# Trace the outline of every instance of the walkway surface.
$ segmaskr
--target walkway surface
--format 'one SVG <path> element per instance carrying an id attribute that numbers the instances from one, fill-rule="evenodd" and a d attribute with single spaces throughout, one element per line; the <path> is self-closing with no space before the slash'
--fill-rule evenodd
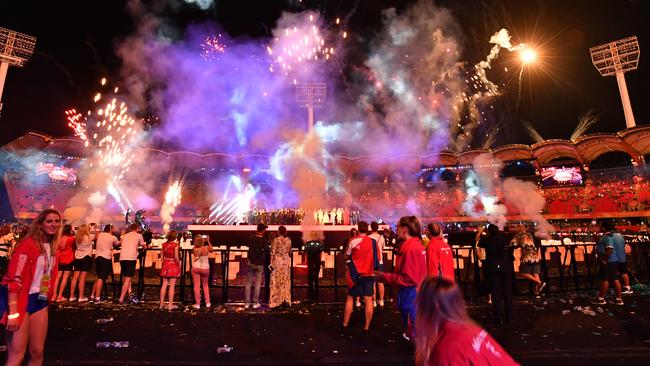
<path id="1" fill-rule="evenodd" d="M 319 364 L 344 365 L 412 365 L 412 347 L 401 339 L 398 315 L 391 304 L 375 312 L 371 335 L 365 339 L 361 333 L 362 311 L 355 311 L 352 322 L 353 331 L 350 338 L 340 337 L 338 330 L 342 315 L 342 304 L 326 304 L 314 305 L 296 304 L 287 310 L 258 309 L 245 312 L 241 306 L 222 306 L 197 311 L 188 306 L 174 311 L 160 310 L 152 303 L 123 306 L 108 303 L 80 305 L 62 304 L 51 309 L 49 334 L 46 351 L 46 365 L 95 365 L 102 364 L 125 365 L 295 365 Z M 498 328 L 491 326 L 491 306 L 481 303 L 468 305 L 470 313 L 475 320 L 486 327 L 517 360 L 525 365 L 569 364 L 574 365 L 650 365 L 650 287 L 637 286 L 635 295 L 627 297 L 625 306 L 608 305 L 600 307 L 590 305 L 586 294 L 569 294 L 547 298 L 533 305 L 521 298 L 517 303 L 514 325 Z M 97 342 L 128 341 L 128 348 L 96 348 Z M 218 353 L 218 346 L 234 347 L 230 353 Z M 97 319 L 114 318 L 109 323 L 98 323 Z M 7 352 L 0 352 L 2 359 Z"/>

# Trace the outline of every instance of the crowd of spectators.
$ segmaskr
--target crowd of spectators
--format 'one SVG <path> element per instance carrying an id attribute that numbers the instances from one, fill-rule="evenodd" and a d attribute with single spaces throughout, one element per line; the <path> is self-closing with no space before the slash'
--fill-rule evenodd
<path id="1" fill-rule="evenodd" d="M 588 180 L 584 187 L 550 188 L 544 189 L 542 193 L 546 199 L 546 213 L 554 214 L 597 213 L 642 211 L 650 209 L 650 185 L 647 180 L 637 178 L 629 180 L 620 179 L 620 177 L 607 177 L 601 180 Z"/>
<path id="2" fill-rule="evenodd" d="M 397 217 L 406 212 L 423 217 L 461 217 L 470 215 L 464 208 L 466 192 L 463 182 L 443 182 L 427 187 L 417 185 L 406 187 L 402 184 L 392 183 L 351 184 L 345 194 L 335 193 L 325 198 L 341 207 L 348 207 L 351 212 L 358 212 L 357 217 L 367 215 L 386 218 Z M 615 175 L 605 175 L 587 179 L 584 186 L 549 188 L 540 187 L 539 191 L 547 201 L 542 213 L 553 215 L 569 215 L 573 214 L 645 211 L 650 209 L 650 182 L 641 176 L 623 177 Z M 17 214 L 34 213 L 46 208 L 52 207 L 63 211 L 72 197 L 79 192 L 79 187 L 57 185 L 53 190 L 51 185 L 31 183 L 19 175 L 6 174 L 5 182 L 13 210 Z M 181 204 L 176 210 L 176 216 L 187 218 L 199 218 L 209 214 L 209 209 L 214 203 L 216 194 L 206 182 L 189 182 L 184 183 Z M 297 211 L 281 207 L 266 207 L 261 203 L 251 208 L 251 222 L 290 224 L 299 222 L 301 215 Z M 509 216 L 521 213 L 496 189 L 497 202 L 505 205 Z M 153 183 L 155 192 L 165 192 L 166 183 Z M 268 220 L 261 220 L 263 216 L 268 216 Z"/>

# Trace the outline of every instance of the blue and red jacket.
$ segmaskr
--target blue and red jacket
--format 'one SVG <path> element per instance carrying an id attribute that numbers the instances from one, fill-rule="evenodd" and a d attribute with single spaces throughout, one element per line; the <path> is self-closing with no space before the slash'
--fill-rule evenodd
<path id="1" fill-rule="evenodd" d="M 411 238 L 404 243 L 400 249 L 400 259 L 395 273 L 384 273 L 382 282 L 392 285 L 397 285 L 401 287 L 413 287 L 418 288 L 427 275 L 427 266 L 425 253 L 425 249 L 421 242 L 418 238 Z"/>
<path id="2" fill-rule="evenodd" d="M 33 238 L 28 236 L 18 243 L 14 251 L 7 270 L 2 281 L 1 286 L 6 287 L 8 294 L 17 294 L 17 311 L 19 314 L 19 324 L 22 323 L 27 311 L 29 292 L 36 269 L 37 265 L 37 261 L 41 253 L 37 243 Z M 56 278 L 58 265 L 56 254 L 52 256 L 52 265 L 50 275 L 51 279 Z M 8 312 L 8 306 L 0 310 L 0 324 L 6 324 Z M 49 300 L 54 292 L 54 288 L 50 282 L 48 297 Z M 51 248 L 57 248 L 58 243 L 53 243 Z"/>
<path id="3" fill-rule="evenodd" d="M 346 276 L 348 286 L 351 287 L 356 283 L 359 277 L 365 277 L 374 276 L 374 271 L 379 269 L 379 252 L 377 242 L 366 235 L 361 235 L 351 239 L 346 253 L 348 257 L 346 264 L 347 269 Z"/>

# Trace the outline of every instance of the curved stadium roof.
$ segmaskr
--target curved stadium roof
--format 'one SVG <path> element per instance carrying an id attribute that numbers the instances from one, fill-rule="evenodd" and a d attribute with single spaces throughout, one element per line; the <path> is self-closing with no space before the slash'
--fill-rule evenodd
<path id="1" fill-rule="evenodd" d="M 428 155 L 388 156 L 375 155 L 359 156 L 332 156 L 327 163 L 338 167 L 347 174 L 352 174 L 362 167 L 372 167 L 382 174 L 388 174 L 397 166 L 402 170 L 418 170 L 423 166 L 447 166 L 471 164 L 475 157 L 484 153 L 490 153 L 497 159 L 504 161 L 521 160 L 533 160 L 537 167 L 545 166 L 554 160 L 563 158 L 574 159 L 587 167 L 601 155 L 610 152 L 622 152 L 629 155 L 635 165 L 645 165 L 644 156 L 650 154 L 650 126 L 638 126 L 612 134 L 602 133 L 585 135 L 573 141 L 558 139 L 545 140 L 532 145 L 516 144 L 506 145 L 491 149 L 475 149 L 456 154 L 448 151 Z M 137 151 L 159 161 L 167 160 L 171 166 L 181 166 L 191 170 L 219 167 L 238 169 L 254 166 L 268 166 L 271 156 L 259 155 L 217 153 L 201 154 L 189 151 L 169 151 L 152 148 L 141 148 Z M 29 132 L 3 146 L 1 150 L 20 161 L 27 158 L 36 151 L 64 158 L 81 159 L 85 157 L 86 151 L 81 140 L 68 137 L 56 138 L 37 132 Z"/>

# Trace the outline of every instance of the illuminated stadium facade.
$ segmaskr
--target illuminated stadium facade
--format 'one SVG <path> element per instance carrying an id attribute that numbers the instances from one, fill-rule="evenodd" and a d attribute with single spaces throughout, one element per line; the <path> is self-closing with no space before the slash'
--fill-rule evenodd
<path id="1" fill-rule="evenodd" d="M 605 154 L 615 152 L 629 157 L 629 163 L 625 169 L 614 172 L 624 182 L 638 181 L 647 175 L 646 161 L 650 152 L 650 126 L 640 126 L 611 134 L 587 134 L 575 140 L 546 140 L 532 145 L 512 144 L 488 150 L 476 149 L 456 154 L 450 152 L 421 156 L 333 156 L 324 164 L 335 171 L 346 190 L 353 195 L 375 191 L 386 194 L 394 184 L 421 190 L 450 190 L 456 182 L 464 180 L 464 172 L 472 168 L 472 164 L 478 155 L 487 154 L 503 163 L 503 176 L 517 176 L 537 183 L 542 190 L 551 186 L 564 186 L 572 178 L 568 169 L 549 173 L 549 169 L 563 166 L 580 176 L 575 176 L 576 196 L 589 188 L 589 183 L 594 184 L 592 163 Z M 55 138 L 35 132 L 30 132 L 2 147 L 7 168 L 4 179 L 14 216 L 20 218 L 32 217 L 39 209 L 52 206 L 64 210 L 68 199 L 74 195 L 76 187 L 84 184 L 82 176 L 77 182 L 77 170 L 86 157 L 83 142 L 75 138 Z M 235 155 L 219 153 L 201 154 L 185 151 L 167 151 L 151 148 L 140 148 L 135 154 L 146 154 L 148 162 L 162 162 L 170 169 L 160 174 L 161 185 L 170 170 L 183 170 L 185 176 L 187 189 L 195 189 L 188 196 L 207 196 L 208 187 L 201 187 L 209 178 L 222 174 L 235 175 L 257 187 L 273 184 L 262 177 L 269 174 L 271 156 L 259 155 Z M 650 196 L 647 203 L 637 192 L 633 201 L 640 201 L 632 211 L 618 206 L 603 210 L 583 209 L 580 203 L 574 203 L 575 209 L 565 210 L 552 210 L 553 203 L 545 193 L 548 208 L 545 213 L 549 218 L 574 217 L 640 217 L 649 216 Z M 182 214 L 174 218 L 178 221 L 190 222 L 206 215 L 205 210 L 212 202 L 193 198 L 181 205 Z M 31 185 L 28 191 L 40 186 L 56 184 L 59 197 L 50 200 L 32 196 L 31 201 L 42 201 L 35 204 L 25 204 L 25 194 L 21 197 L 20 189 L 27 181 Z M 429 214 L 426 209 L 420 215 L 445 221 L 473 221 L 460 210 L 435 210 Z M 111 219 L 119 220 L 121 210 L 115 209 Z M 549 175 L 555 180 L 552 185 L 543 183 Z M 593 207 L 595 199 L 583 198 Z M 510 218 L 521 218 L 514 212 Z M 607 169 L 596 174 L 609 174 Z M 268 174 L 252 174 L 251 170 Z M 149 216 L 156 221 L 156 213 Z M 645 189 L 641 186 L 641 196 Z"/>

